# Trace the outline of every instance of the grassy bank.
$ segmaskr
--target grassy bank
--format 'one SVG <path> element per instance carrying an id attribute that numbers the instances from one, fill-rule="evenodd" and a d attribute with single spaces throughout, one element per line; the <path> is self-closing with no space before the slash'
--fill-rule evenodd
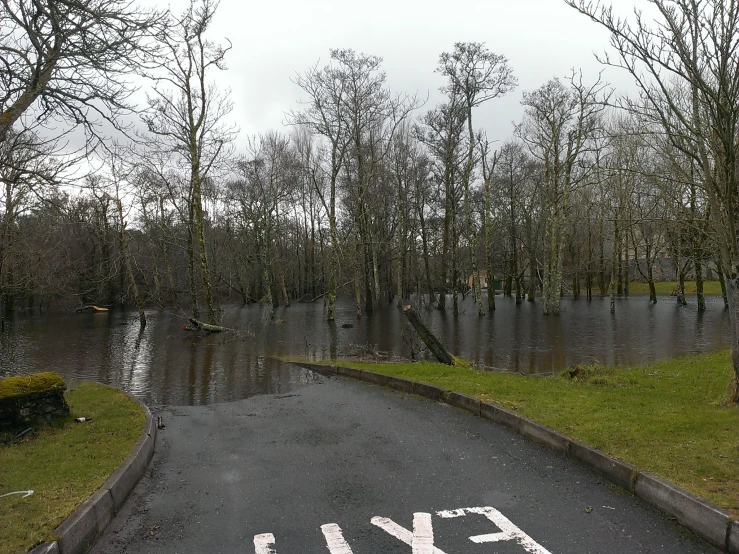
<path id="1" fill-rule="evenodd" d="M 101 485 L 128 455 L 139 437 L 145 417 L 140 407 L 125 395 L 114 389 L 93 383 L 84 383 L 65 394 L 71 409 L 71 416 L 41 427 L 31 436 L 9 444 L 0 445 L 0 494 L 22 490 L 34 490 L 34 494 L 26 498 L 16 495 L 0 498 L 0 552 L 24 552 L 33 545 L 50 538 L 54 529 Z M 73 422 L 74 417 L 92 417 L 92 422 L 78 424 Z"/>
<path id="2" fill-rule="evenodd" d="M 655 282 L 655 287 L 657 295 L 670 295 L 676 288 L 678 282 L 672 281 L 667 281 L 663 282 Z M 649 288 L 647 283 L 637 282 L 630 282 L 629 287 L 629 293 L 632 295 L 649 295 Z M 704 294 L 709 295 L 721 295 L 722 293 L 719 281 L 704 281 Z M 685 291 L 686 295 L 695 295 L 696 291 L 696 285 L 695 281 L 685 281 Z"/>
<path id="3" fill-rule="evenodd" d="M 731 373 L 729 352 L 720 352 L 679 358 L 626 368 L 592 367 L 573 378 L 568 376 L 530 377 L 520 375 L 491 373 L 430 363 L 384 364 L 359 363 L 341 360 L 336 363 L 432 384 L 500 404 L 635 465 L 640 469 L 655 473 L 739 515 L 739 408 L 723 405 Z"/>

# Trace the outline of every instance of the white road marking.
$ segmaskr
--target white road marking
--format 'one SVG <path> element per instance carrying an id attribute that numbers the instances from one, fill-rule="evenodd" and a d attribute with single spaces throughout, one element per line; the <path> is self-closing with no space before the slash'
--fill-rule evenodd
<path id="1" fill-rule="evenodd" d="M 330 554 L 353 554 L 351 549 L 344 539 L 342 530 L 338 524 L 327 524 L 320 526 L 326 540 L 327 546 Z"/>
<path id="2" fill-rule="evenodd" d="M 414 513 L 412 543 L 412 554 L 432 554 L 434 540 L 432 522 L 430 513 Z"/>
<path id="3" fill-rule="evenodd" d="M 276 554 L 275 548 L 275 538 L 273 534 L 269 533 L 255 535 L 254 538 L 255 554 Z"/>
<path id="4" fill-rule="evenodd" d="M 413 533 L 388 518 L 375 516 L 371 519 L 371 523 L 413 548 L 413 553 L 416 554 L 415 545 L 417 540 L 423 540 L 420 536 L 417 538 L 415 533 L 424 531 L 420 528 L 425 524 L 417 525 L 417 519 L 420 523 L 421 518 L 416 518 L 422 513 L 414 514 L 414 531 Z M 433 545 L 433 534 L 431 526 L 430 514 L 422 514 L 428 517 L 428 523 L 431 540 L 430 550 L 420 550 L 417 552 L 426 552 L 434 554 L 445 554 L 444 552 Z M 420 542 L 419 546 L 425 548 L 428 546 Z"/>
<path id="5" fill-rule="evenodd" d="M 468 514 L 476 514 L 483 515 L 499 528 L 502 532 L 484 535 L 480 535 L 469 537 L 469 540 L 476 543 L 488 543 L 514 540 L 531 554 L 552 554 L 535 541 L 514 524 L 500 512 L 494 508 L 490 507 L 478 507 L 436 512 L 441 518 L 451 518 L 462 517 Z"/>

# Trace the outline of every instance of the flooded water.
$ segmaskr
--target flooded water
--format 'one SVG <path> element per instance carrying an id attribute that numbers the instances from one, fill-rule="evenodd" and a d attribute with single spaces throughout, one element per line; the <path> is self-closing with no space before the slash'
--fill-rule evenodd
<path id="1" fill-rule="evenodd" d="M 65 314 L 20 313 L 7 320 L 0 336 L 0 376 L 51 370 L 61 373 L 67 380 L 92 379 L 128 390 L 149 404 L 197 405 L 235 400 L 263 393 L 287 393 L 313 381 L 313 374 L 277 360 L 272 356 L 299 356 L 314 359 L 334 359 L 372 351 L 410 358 L 401 310 L 389 305 L 357 321 L 352 303 L 344 298 L 337 303 L 337 324 L 325 323 L 325 307 L 319 302 L 277 309 L 273 323 L 266 316 L 262 305 L 224 307 L 223 324 L 239 332 L 206 336 L 181 330 L 184 319 L 176 314 L 153 310 L 147 312 L 148 326 L 140 334 L 136 312 Z M 555 371 L 577 363 L 597 362 L 623 365 L 724 348 L 729 344 L 728 316 L 719 297 L 709 298 L 707 311 L 699 315 L 694 304 L 679 308 L 673 298 L 661 298 L 657 305 L 650 305 L 646 297 L 618 299 L 616 316 L 610 315 L 608 298 L 596 298 L 592 302 L 563 300 L 561 316 L 542 316 L 540 303 L 515 305 L 513 299 L 498 297 L 496 312 L 479 318 L 470 296 L 461 305 L 461 314 L 443 313 L 429 307 L 418 307 L 421 314 L 452 353 L 486 366 L 531 374 Z"/>

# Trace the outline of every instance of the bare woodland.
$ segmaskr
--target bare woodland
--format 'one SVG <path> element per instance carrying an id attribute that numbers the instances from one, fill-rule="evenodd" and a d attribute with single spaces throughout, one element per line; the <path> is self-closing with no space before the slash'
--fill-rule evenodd
<path id="1" fill-rule="evenodd" d="M 650 302 L 658 302 L 654 281 L 676 280 L 676 300 L 706 309 L 702 280 L 720 280 L 730 314 L 735 373 L 739 376 L 739 193 L 737 178 L 739 95 L 739 5 L 735 0 L 650 0 L 650 17 L 635 11 L 619 17 L 608 4 L 579 0 L 564 2 L 612 34 L 600 61 L 629 73 L 638 85 L 638 96 L 622 97 L 598 76 L 574 71 L 532 90 L 518 91 L 515 66 L 481 42 L 458 42 L 440 54 L 436 71 L 443 80 L 443 102 L 432 107 L 417 93 L 391 91 L 379 57 L 346 49 L 331 50 L 329 59 L 293 76 L 297 100 L 282 129 L 251 137 L 244 152 L 235 147 L 238 121 L 231 120 L 232 98 L 218 87 L 218 73 L 226 70 L 232 44 L 208 32 L 218 6 L 214 0 L 194 0 L 183 14 L 149 11 L 127 0 L 0 0 L 0 303 L 3 309 L 135 305 L 145 326 L 145 306 L 160 306 L 217 325 L 220 304 L 262 302 L 269 308 L 304 301 L 326 302 L 326 320 L 333 321 L 337 296 L 351 297 L 358 318 L 384 303 L 408 304 L 409 298 L 457 313 L 462 295 L 472 294 L 479 316 L 495 311 L 494 285 L 518 302 L 539 302 L 544 313 L 558 315 L 561 297 L 610 296 L 612 311 L 635 279 L 650 283 Z M 513 93 L 520 96 L 524 116 L 507 139 L 475 126 L 476 107 Z M 122 76 L 133 71 L 145 80 L 146 105 L 134 104 L 133 88 Z M 70 152 L 66 134 L 84 130 L 84 147 Z M 696 280 L 696 299 L 686 298 L 684 281 Z M 91 156 L 100 162 L 89 172 Z"/>

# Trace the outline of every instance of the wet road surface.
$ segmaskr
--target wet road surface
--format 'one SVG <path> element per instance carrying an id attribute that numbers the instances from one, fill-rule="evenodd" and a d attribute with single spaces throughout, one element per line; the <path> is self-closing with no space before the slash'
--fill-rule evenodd
<path id="1" fill-rule="evenodd" d="M 257 396 L 232 403 L 154 408 L 167 425 L 157 436 L 157 450 L 150 470 L 92 552 L 96 554 L 120 553 L 377 554 L 410 553 L 454 554 L 715 553 L 720 552 L 657 511 L 583 466 L 531 443 L 508 430 L 446 405 L 340 377 L 319 377 L 314 383 L 287 394 Z"/>

